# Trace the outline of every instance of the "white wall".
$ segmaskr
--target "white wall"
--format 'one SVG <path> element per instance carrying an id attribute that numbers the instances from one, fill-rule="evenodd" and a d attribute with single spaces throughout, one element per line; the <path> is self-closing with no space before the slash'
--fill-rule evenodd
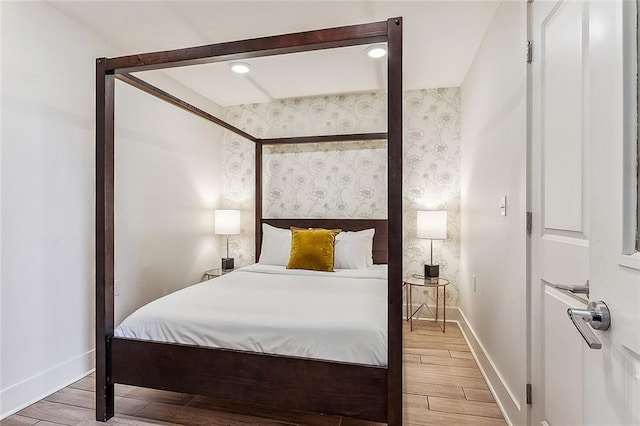
<path id="1" fill-rule="evenodd" d="M 461 131 L 461 249 L 460 308 L 502 382 L 495 385 L 507 392 L 498 392 L 505 410 L 514 423 L 521 424 L 526 421 L 525 387 L 527 374 L 526 321 L 526 100 L 526 64 L 524 55 L 526 39 L 526 2 L 502 2 L 461 87 L 462 126 Z M 507 217 L 500 216 L 500 199 L 507 195 Z M 474 274 L 477 278 L 476 290 L 473 284 Z"/>
<path id="2" fill-rule="evenodd" d="M 92 368 L 94 361 L 94 93 L 95 57 L 118 55 L 118 50 L 84 27 L 57 11 L 52 5 L 39 2 L 1 2 L 2 38 L 2 60 L 1 219 L 0 380 L 0 418 L 71 382 Z M 220 197 L 219 155 L 221 129 L 118 83 L 117 90 L 117 184 L 117 272 L 122 294 L 115 299 L 119 314 L 127 313 L 140 303 L 181 286 L 197 281 L 204 270 L 215 266 L 219 260 L 218 239 L 212 235 L 212 211 Z"/>
<path id="3" fill-rule="evenodd" d="M 205 270 L 220 266 L 220 237 L 213 234 L 213 209 L 219 206 L 222 190 L 222 128 L 201 118 L 151 97 L 124 83 L 117 82 L 116 87 L 116 255 L 116 323 L 142 305 L 167 293 L 200 281 Z"/>

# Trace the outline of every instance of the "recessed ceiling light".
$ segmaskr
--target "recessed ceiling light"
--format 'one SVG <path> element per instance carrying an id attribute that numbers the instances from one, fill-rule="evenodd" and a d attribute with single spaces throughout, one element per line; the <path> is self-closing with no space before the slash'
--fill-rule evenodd
<path id="1" fill-rule="evenodd" d="M 367 48 L 366 52 L 369 57 L 374 58 L 380 58 L 384 57 L 387 53 L 387 50 L 385 46 L 377 45 L 376 46 L 372 46 L 368 48 Z"/>
<path id="2" fill-rule="evenodd" d="M 231 64 L 230 62 L 230 67 L 233 72 L 240 74 L 244 74 L 249 72 L 251 68 L 249 64 L 241 62 L 232 62 Z"/>

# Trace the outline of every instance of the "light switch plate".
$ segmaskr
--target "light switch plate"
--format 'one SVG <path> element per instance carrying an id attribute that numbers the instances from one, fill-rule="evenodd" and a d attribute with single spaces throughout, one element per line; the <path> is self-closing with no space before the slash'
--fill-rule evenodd
<path id="1" fill-rule="evenodd" d="M 500 211 L 502 216 L 506 216 L 507 201 L 507 197 L 506 196 L 502 196 L 501 199 Z"/>

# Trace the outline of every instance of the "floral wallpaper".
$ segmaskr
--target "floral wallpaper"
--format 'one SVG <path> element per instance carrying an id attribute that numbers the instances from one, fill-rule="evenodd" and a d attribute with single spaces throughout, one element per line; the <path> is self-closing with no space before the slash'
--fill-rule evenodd
<path id="1" fill-rule="evenodd" d="M 334 218 L 386 218 L 387 204 L 386 141 L 378 141 L 270 146 L 265 147 L 263 153 L 263 174 L 264 186 L 263 213 L 265 217 Z"/>
<path id="2" fill-rule="evenodd" d="M 220 208 L 241 210 L 241 234 L 229 237 L 229 255 L 235 259 L 234 263 L 236 267 L 244 266 L 255 263 L 255 238 L 254 217 L 255 177 L 254 173 L 255 153 L 255 144 L 230 132 L 226 131 L 223 137 L 223 177 L 222 200 Z"/>
<path id="3" fill-rule="evenodd" d="M 416 210 L 446 209 L 448 213 L 448 240 L 434 242 L 434 261 L 440 264 L 441 276 L 450 279 L 448 306 L 458 306 L 459 244 L 459 138 L 460 120 L 458 87 L 407 91 L 404 97 L 404 269 L 406 274 L 421 273 L 424 263 L 429 261 L 429 241 L 416 238 Z M 386 218 L 387 211 L 386 141 L 363 141 L 359 142 L 265 146 L 263 153 L 263 213 L 265 217 L 317 217 Z M 283 100 L 270 103 L 234 106 L 226 108 L 225 117 L 227 121 L 259 137 L 276 137 L 343 133 L 382 132 L 386 130 L 386 92 L 367 93 Z M 254 144 L 230 132 L 225 132 L 222 155 L 224 159 L 222 208 L 240 208 L 243 212 L 242 235 L 230 238 L 231 254 L 239 265 L 254 263 Z"/>
<path id="4" fill-rule="evenodd" d="M 404 115 L 403 174 L 404 243 L 403 248 L 405 273 L 423 273 L 423 264 L 429 261 L 429 241 L 416 238 L 416 210 L 447 210 L 447 239 L 433 241 L 433 249 L 434 263 L 440 264 L 440 275 L 450 281 L 447 293 L 447 305 L 454 307 L 458 307 L 458 292 L 460 253 L 460 197 L 459 174 L 460 118 L 459 88 L 441 88 L 430 90 L 409 91 L 405 93 Z"/>

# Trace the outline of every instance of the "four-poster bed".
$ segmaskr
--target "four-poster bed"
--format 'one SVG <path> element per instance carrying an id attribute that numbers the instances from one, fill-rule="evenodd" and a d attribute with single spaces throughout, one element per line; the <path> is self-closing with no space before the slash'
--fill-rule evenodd
<path id="1" fill-rule="evenodd" d="M 386 21 L 130 56 L 97 59 L 96 80 L 96 336 L 96 420 L 107 421 L 114 413 L 114 384 L 119 383 L 198 394 L 295 410 L 318 412 L 381 422 L 396 426 L 402 425 L 402 76 L 402 18 L 392 18 Z M 261 225 L 337 228 L 354 231 L 375 227 L 376 231 L 373 251 L 377 263 L 388 263 L 387 302 L 387 366 L 375 366 L 215 348 L 114 337 L 114 88 L 115 78 L 215 123 L 255 143 L 256 175 L 256 261 L 261 249 Z M 133 76 L 130 72 L 367 44 L 386 41 L 388 49 L 388 133 L 310 136 L 264 139 L 257 138 Z M 388 220 L 343 219 L 267 219 L 262 217 L 262 150 L 264 145 L 274 144 L 372 140 L 388 139 Z"/>

